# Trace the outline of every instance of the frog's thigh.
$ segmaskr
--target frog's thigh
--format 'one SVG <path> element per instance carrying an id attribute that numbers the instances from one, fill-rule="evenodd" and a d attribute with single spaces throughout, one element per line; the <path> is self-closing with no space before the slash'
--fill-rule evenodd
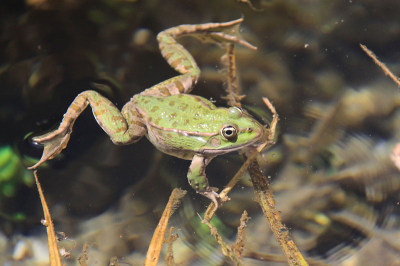
<path id="1" fill-rule="evenodd" d="M 115 106 L 112 102 L 98 93 L 94 91 L 86 91 L 77 96 L 85 99 L 89 103 L 91 107 L 96 120 L 100 126 L 110 137 L 113 142 L 118 145 L 124 145 L 129 144 L 135 142 L 141 138 L 144 134 L 143 130 L 138 130 L 137 127 L 131 128 L 129 122 L 125 118 L 121 112 Z"/>
<path id="2" fill-rule="evenodd" d="M 194 189 L 198 192 L 204 192 L 208 190 L 209 190 L 209 185 L 208 180 L 206 177 L 205 171 L 206 163 L 206 158 L 202 156 L 196 155 L 195 155 L 189 168 L 188 175 L 187 174 L 189 183 L 192 187 Z"/>
<path id="3" fill-rule="evenodd" d="M 144 136 L 147 130 L 145 124 L 143 120 L 143 118 L 136 109 L 136 105 L 131 102 L 128 102 L 123 108 L 121 112 L 126 121 L 128 125 L 128 129 L 124 133 L 124 135 L 121 135 L 122 139 L 121 140 L 126 142 L 121 143 L 124 144 L 122 145 L 133 143 L 137 141 L 143 136 Z"/>

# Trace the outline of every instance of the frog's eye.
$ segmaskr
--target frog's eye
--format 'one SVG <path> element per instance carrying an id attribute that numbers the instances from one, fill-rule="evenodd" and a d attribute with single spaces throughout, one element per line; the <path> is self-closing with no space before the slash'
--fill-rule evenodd
<path id="1" fill-rule="evenodd" d="M 237 136 L 237 129 L 233 126 L 225 126 L 221 131 L 221 133 L 222 137 L 228 140 L 232 140 L 236 138 Z"/>
<path id="2" fill-rule="evenodd" d="M 243 112 L 241 108 L 237 107 L 233 107 L 229 108 L 229 115 L 230 117 L 235 119 L 240 118 L 243 114 Z"/>

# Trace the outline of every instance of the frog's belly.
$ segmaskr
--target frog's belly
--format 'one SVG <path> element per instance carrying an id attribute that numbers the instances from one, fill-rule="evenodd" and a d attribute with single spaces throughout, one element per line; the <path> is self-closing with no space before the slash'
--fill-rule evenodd
<path id="1" fill-rule="evenodd" d="M 200 152 L 201 147 L 203 147 L 207 142 L 204 138 L 196 136 L 190 136 L 177 132 L 172 131 L 168 131 L 157 128 L 147 124 L 147 132 L 146 136 L 155 147 L 161 151 L 165 153 L 179 158 L 188 160 L 192 160 L 195 154 Z"/>

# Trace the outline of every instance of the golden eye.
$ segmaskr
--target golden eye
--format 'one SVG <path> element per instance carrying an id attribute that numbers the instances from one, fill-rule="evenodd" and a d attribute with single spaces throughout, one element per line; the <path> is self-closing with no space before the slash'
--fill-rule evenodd
<path id="1" fill-rule="evenodd" d="M 237 136 L 237 129 L 235 127 L 231 126 L 228 126 L 224 127 L 221 131 L 222 136 L 226 139 L 228 140 L 232 140 L 236 138 Z"/>

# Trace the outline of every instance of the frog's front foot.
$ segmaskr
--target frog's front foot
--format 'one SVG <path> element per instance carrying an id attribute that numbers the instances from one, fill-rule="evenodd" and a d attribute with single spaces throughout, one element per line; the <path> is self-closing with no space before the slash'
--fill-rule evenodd
<path id="1" fill-rule="evenodd" d="M 41 136 L 35 137 L 32 140 L 36 142 L 44 145 L 43 153 L 41 159 L 34 165 L 27 169 L 35 169 L 46 161 L 52 159 L 62 151 L 66 147 L 71 135 L 72 131 L 73 130 L 67 129 L 63 131 L 57 130 L 53 131 Z"/>
<path id="2" fill-rule="evenodd" d="M 209 187 L 206 191 L 202 192 L 200 192 L 198 193 L 208 198 L 214 202 L 215 206 L 216 210 L 217 209 L 221 206 L 222 201 L 218 193 L 216 193 L 213 189 Z"/>

